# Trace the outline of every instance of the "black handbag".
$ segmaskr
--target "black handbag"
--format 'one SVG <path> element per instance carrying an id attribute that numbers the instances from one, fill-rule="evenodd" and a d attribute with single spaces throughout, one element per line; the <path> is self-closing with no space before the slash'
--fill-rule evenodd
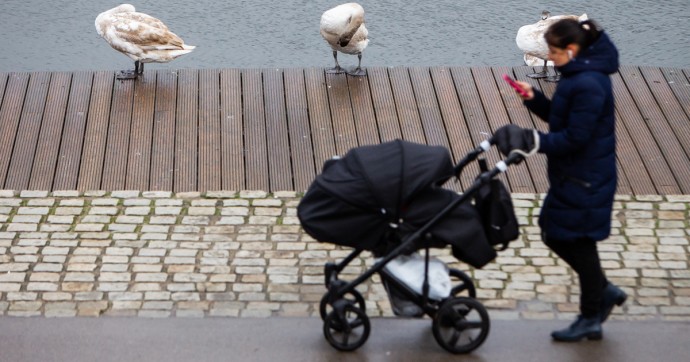
<path id="1" fill-rule="evenodd" d="M 488 242 L 495 247 L 500 244 L 499 250 L 505 250 L 510 242 L 518 238 L 519 234 L 519 226 L 515 215 L 511 196 L 505 186 L 500 180 L 493 178 L 483 185 L 474 196 L 474 202 L 475 206 L 479 212 Z M 482 158 L 479 162 L 482 172 L 487 171 L 486 161 Z"/>

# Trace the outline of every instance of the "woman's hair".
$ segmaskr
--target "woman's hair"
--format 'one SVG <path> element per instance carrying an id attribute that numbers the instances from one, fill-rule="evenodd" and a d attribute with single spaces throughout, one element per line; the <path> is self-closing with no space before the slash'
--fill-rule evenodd
<path id="1" fill-rule="evenodd" d="M 574 19 L 562 19 L 551 25 L 547 30 L 544 37 L 548 45 L 554 47 L 562 49 L 566 48 L 570 44 L 578 44 L 581 49 L 585 49 L 597 40 L 602 30 L 594 20 L 585 20 L 581 22 Z"/>

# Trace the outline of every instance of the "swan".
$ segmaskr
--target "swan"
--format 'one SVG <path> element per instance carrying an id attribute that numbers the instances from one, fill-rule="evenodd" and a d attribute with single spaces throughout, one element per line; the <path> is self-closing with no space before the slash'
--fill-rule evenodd
<path id="1" fill-rule="evenodd" d="M 135 7 L 130 4 L 123 4 L 103 12 L 96 17 L 95 26 L 98 34 L 106 40 L 110 46 L 124 54 L 135 61 L 135 70 L 118 72 L 117 79 L 133 79 L 144 73 L 144 63 L 156 62 L 161 63 L 168 62 L 184 54 L 191 52 L 196 46 L 186 45 L 181 38 L 169 30 L 167 26 L 159 20 L 146 14 L 135 11 Z"/>
<path id="2" fill-rule="evenodd" d="M 543 67 L 542 71 L 527 75 L 532 78 L 545 78 L 552 81 L 557 80 L 557 75 L 556 78 L 548 76 L 548 46 L 544 38 L 544 34 L 549 27 L 554 23 L 562 19 L 570 18 L 583 21 L 588 18 L 586 13 L 579 16 L 573 15 L 561 15 L 551 16 L 549 11 L 544 10 L 539 21 L 533 24 L 525 25 L 519 28 L 516 37 L 516 42 L 519 49 L 523 51 L 523 59 L 527 65 L 536 65 L 534 58 L 538 58 L 536 62 L 542 61 Z"/>
<path id="3" fill-rule="evenodd" d="M 341 73 L 345 71 L 340 66 L 337 59 L 337 53 L 354 54 L 358 55 L 358 66 L 348 74 L 355 75 L 365 75 L 366 73 L 361 67 L 362 52 L 368 44 L 368 32 L 364 23 L 364 10 L 362 6 L 356 3 L 345 3 L 325 11 L 322 15 L 320 23 L 320 33 L 332 48 L 335 62 L 335 67 L 326 71 L 328 73 Z"/>

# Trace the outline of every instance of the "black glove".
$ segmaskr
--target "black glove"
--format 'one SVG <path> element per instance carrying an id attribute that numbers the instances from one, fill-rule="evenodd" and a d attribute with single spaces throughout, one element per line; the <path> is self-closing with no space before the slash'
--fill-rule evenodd
<path id="1" fill-rule="evenodd" d="M 508 156 L 514 150 L 518 150 L 526 153 L 536 152 L 535 144 L 538 142 L 534 139 L 538 136 L 533 129 L 524 129 L 512 124 L 508 124 L 497 129 L 492 139 L 492 143 L 496 145 L 500 151 L 504 156 Z"/>

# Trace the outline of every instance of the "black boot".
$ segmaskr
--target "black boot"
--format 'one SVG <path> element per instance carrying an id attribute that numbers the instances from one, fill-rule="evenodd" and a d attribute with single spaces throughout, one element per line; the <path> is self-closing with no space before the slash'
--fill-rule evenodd
<path id="1" fill-rule="evenodd" d="M 605 322 L 611 313 L 614 306 L 615 305 L 621 306 L 627 299 L 627 294 L 622 290 L 613 284 L 609 282 L 604 289 L 602 295 L 600 311 L 600 320 L 602 323 Z"/>
<path id="2" fill-rule="evenodd" d="M 599 316 L 597 316 L 586 318 L 581 315 L 579 315 L 576 320 L 567 328 L 552 332 L 551 336 L 555 341 L 574 342 L 586 338 L 592 340 L 597 340 L 602 339 L 603 335 Z"/>

